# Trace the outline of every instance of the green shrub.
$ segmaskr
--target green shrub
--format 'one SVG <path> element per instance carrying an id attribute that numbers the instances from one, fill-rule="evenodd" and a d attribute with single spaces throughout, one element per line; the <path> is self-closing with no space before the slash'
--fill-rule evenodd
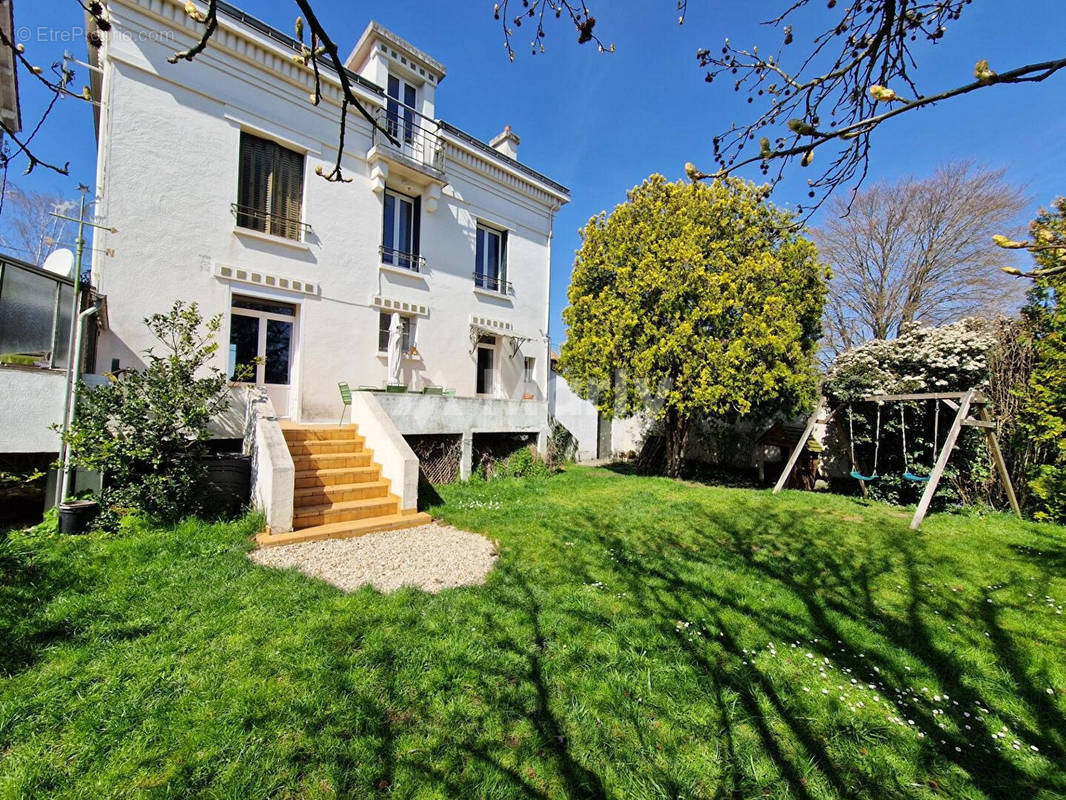
<path id="1" fill-rule="evenodd" d="M 1066 522 L 1066 304 L 1062 301 L 1066 288 L 1066 272 L 1038 278 L 1023 313 L 1031 320 L 1035 333 L 1036 362 L 1029 381 L 1029 391 L 1024 410 L 1024 429 L 1035 445 L 1043 449 L 1042 458 L 1034 469 L 1029 486 L 1035 505 L 1034 516 L 1039 519 Z M 1059 198 L 1051 211 L 1043 211 L 1031 225 L 1031 238 L 1040 248 L 1034 254 L 1038 267 L 1045 270 L 1066 267 L 1066 198 Z"/>
<path id="2" fill-rule="evenodd" d="M 873 471 L 877 417 L 877 404 L 857 401 L 870 394 L 964 391 L 971 388 L 989 389 L 989 356 L 997 344 L 990 321 L 972 319 L 936 328 L 911 324 L 894 340 L 874 340 L 839 355 L 826 380 L 825 391 L 832 405 L 848 403 L 837 430 L 837 452 L 847 452 L 851 429 L 858 471 L 868 474 Z M 882 405 L 877 465 L 878 479 L 867 484 L 872 497 L 903 505 L 916 502 L 925 486 L 902 478 L 906 470 L 926 475 L 933 465 L 933 433 L 938 433 L 937 452 L 942 444 L 954 415 L 946 406 L 940 409 L 939 427 L 935 422 L 936 405 L 931 402 L 902 404 L 906 422 L 908 463 L 904 464 L 900 402 Z M 938 491 L 938 504 L 971 502 L 981 496 L 977 488 L 989 479 L 988 457 L 983 440 L 974 428 L 965 428 L 957 443 Z"/>
<path id="3" fill-rule="evenodd" d="M 552 471 L 548 464 L 541 458 L 534 447 L 531 445 L 520 449 L 504 459 L 495 463 L 492 473 L 492 477 L 501 478 L 518 478 L 541 477 L 549 475 Z"/>
<path id="4" fill-rule="evenodd" d="M 105 474 L 100 525 L 114 529 L 122 516 L 135 508 L 165 520 L 175 520 L 199 511 L 197 487 L 202 479 L 202 468 L 197 460 L 205 453 L 209 421 L 228 407 L 227 376 L 211 363 L 218 349 L 216 337 L 221 325 L 221 314 L 204 322 L 197 305 L 178 301 L 168 313 L 149 316 L 144 322 L 163 349 L 161 355 L 150 349 L 144 354 L 147 365 L 143 370 L 126 370 L 103 387 L 78 389 L 76 418 L 66 436 L 74 465 Z"/>
<path id="5" fill-rule="evenodd" d="M 549 432 L 547 462 L 549 467 L 556 468 L 575 460 L 578 449 L 578 441 L 568 429 L 553 417 L 549 416 Z"/>

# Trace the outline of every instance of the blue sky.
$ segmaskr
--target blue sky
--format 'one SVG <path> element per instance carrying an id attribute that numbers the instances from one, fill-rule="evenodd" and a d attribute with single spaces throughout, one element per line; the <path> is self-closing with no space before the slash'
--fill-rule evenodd
<path id="1" fill-rule="evenodd" d="M 757 24 L 750 7 L 775 8 L 783 3 L 690 2 L 686 25 L 678 26 L 674 0 L 602 0 L 590 4 L 598 19 L 597 34 L 616 45 L 616 53 L 601 56 L 591 45 L 577 46 L 572 28 L 561 21 L 548 29 L 547 53 L 533 57 L 523 45 L 531 36 L 525 27 L 516 31 L 516 62 L 508 62 L 499 23 L 492 19 L 492 0 L 443 3 L 414 0 L 355 4 L 341 0 L 316 0 L 318 14 L 346 54 L 371 17 L 443 62 L 449 71 L 437 94 L 437 115 L 487 141 L 507 123 L 522 137 L 519 159 L 571 188 L 573 201 L 557 215 L 552 262 L 552 338 L 558 345 L 564 334 L 561 318 L 579 228 L 593 215 L 624 201 L 626 191 L 652 173 L 681 178 L 686 160 L 711 170 L 711 138 L 735 119 L 745 120 L 753 110 L 724 83 L 706 84 L 693 55 L 699 47 L 718 47 L 727 35 L 736 44 L 776 45 L 779 34 Z M 926 175 L 952 160 L 969 160 L 1007 170 L 1009 179 L 1022 186 L 1032 199 L 1025 219 L 1066 189 L 1066 75 L 1060 74 L 1039 85 L 989 88 L 886 123 L 875 135 L 871 180 Z M 918 86 L 927 94 L 971 80 L 975 60 L 985 57 L 997 71 L 1065 55 L 1066 5 L 1062 0 L 974 0 L 940 45 L 918 50 Z M 72 163 L 69 179 L 41 169 L 22 179 L 13 168 L 10 176 L 24 187 L 74 196 L 77 183 L 93 184 L 95 145 L 89 106 L 65 99 L 35 139 L 40 157 Z M 66 49 L 85 59 L 81 11 L 75 0 L 15 0 L 15 23 L 33 61 L 46 66 Z M 237 6 L 288 32 L 298 11 L 290 0 L 240 0 Z M 21 76 L 24 128 L 35 125 L 46 99 L 29 78 Z M 781 185 L 773 198 L 779 205 L 804 202 L 806 173 Z M 817 31 L 796 26 L 797 49 Z M 87 82 L 82 68 L 76 85 Z M 812 26 L 823 12 L 813 13 Z"/>

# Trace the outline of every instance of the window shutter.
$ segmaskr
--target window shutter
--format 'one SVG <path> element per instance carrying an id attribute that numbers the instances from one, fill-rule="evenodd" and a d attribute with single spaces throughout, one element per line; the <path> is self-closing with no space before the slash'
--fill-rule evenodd
<path id="1" fill-rule="evenodd" d="M 239 208 L 237 222 L 239 226 L 266 232 L 269 207 L 268 185 L 270 169 L 270 154 L 267 147 L 269 143 L 262 139 L 243 132 L 240 139 L 238 196 L 237 201 Z"/>
<path id="2" fill-rule="evenodd" d="M 301 240 L 300 222 L 302 217 L 302 199 L 304 155 L 276 145 L 271 191 L 272 233 L 292 239 Z"/>
<path id="3" fill-rule="evenodd" d="M 412 227 L 412 254 L 417 258 L 420 254 L 420 229 L 421 207 L 421 196 L 413 198 Z"/>

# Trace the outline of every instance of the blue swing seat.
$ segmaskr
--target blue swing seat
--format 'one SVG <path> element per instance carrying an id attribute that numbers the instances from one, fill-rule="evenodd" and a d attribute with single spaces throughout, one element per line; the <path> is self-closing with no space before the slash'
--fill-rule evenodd
<path id="1" fill-rule="evenodd" d="M 907 480 L 915 482 L 924 483 L 930 480 L 929 476 L 925 476 L 917 475 L 913 473 L 908 470 L 904 473 L 902 477 Z"/>
<path id="2" fill-rule="evenodd" d="M 851 478 L 862 481 L 867 482 L 874 480 L 879 477 L 875 471 L 872 475 L 867 476 L 862 474 L 856 470 L 852 470 L 850 474 Z"/>

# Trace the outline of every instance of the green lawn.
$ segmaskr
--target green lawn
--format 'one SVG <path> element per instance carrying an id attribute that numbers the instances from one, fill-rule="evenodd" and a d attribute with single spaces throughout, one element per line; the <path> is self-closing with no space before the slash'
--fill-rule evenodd
<path id="1" fill-rule="evenodd" d="M 455 525 L 499 539 L 503 556 L 487 585 L 428 595 L 409 589 L 386 597 L 366 588 L 350 595 L 297 574 L 256 567 L 244 557 L 257 521 L 211 527 L 194 521 L 166 531 L 145 527 L 120 538 L 10 535 L 0 546 L 0 798 L 121 797 L 319 798 L 392 796 L 426 798 L 1065 797 L 1066 786 L 1066 530 L 1001 516 L 935 515 L 914 535 L 904 511 L 832 496 L 707 488 L 583 467 L 552 478 L 446 487 L 437 513 Z"/>

